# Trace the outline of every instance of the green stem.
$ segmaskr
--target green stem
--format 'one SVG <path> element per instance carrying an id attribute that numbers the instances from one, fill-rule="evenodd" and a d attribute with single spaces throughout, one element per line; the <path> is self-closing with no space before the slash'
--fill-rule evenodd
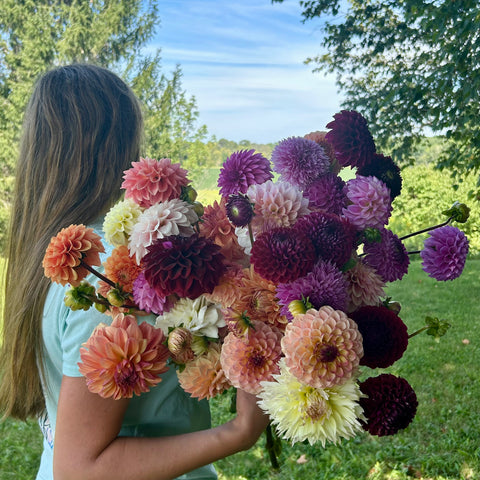
<path id="1" fill-rule="evenodd" d="M 249 238 L 250 238 L 251 245 L 253 248 L 254 240 L 252 228 L 250 222 L 248 225 Z"/>
<path id="2" fill-rule="evenodd" d="M 453 216 L 451 216 L 444 222 L 440 224 L 430 227 L 428 227 L 419 231 L 411 233 L 400 238 L 400 240 L 404 240 L 413 236 L 427 232 L 446 225 L 450 223 L 453 218 Z"/>
<path id="3" fill-rule="evenodd" d="M 278 470 L 280 467 L 275 451 L 275 441 L 270 422 L 267 426 L 265 431 L 266 435 L 266 448 L 269 455 L 270 460 L 272 468 Z"/>
<path id="4" fill-rule="evenodd" d="M 408 335 L 408 339 L 409 339 L 421 333 L 429 328 L 429 326 L 426 326 L 418 330 L 413 333 Z"/>

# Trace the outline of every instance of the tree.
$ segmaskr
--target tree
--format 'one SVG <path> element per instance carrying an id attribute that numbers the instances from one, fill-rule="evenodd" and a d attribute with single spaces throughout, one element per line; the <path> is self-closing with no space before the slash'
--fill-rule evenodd
<path id="1" fill-rule="evenodd" d="M 480 5 L 477 0 L 314 0 L 300 2 L 304 21 L 319 17 L 321 21 L 323 53 L 306 61 L 316 65 L 314 69 L 336 74 L 337 85 L 346 95 L 345 108 L 358 110 L 366 117 L 379 146 L 400 159 L 413 161 L 413 147 L 428 130 L 446 136 L 447 146 L 437 161 L 437 167 L 450 169 L 461 180 L 461 174 L 472 170 L 478 174 L 480 166 L 480 97 L 480 33 L 478 26 L 480 19 Z M 476 194 L 479 200 L 480 178 Z"/>
<path id="2" fill-rule="evenodd" d="M 147 151 L 163 156 L 171 155 L 177 161 L 185 157 L 191 143 L 203 138 L 206 134 L 206 127 L 195 128 L 198 114 L 194 97 L 188 98 L 181 84 L 181 71 L 178 67 L 169 77 L 161 72 L 160 50 L 148 56 L 143 53 L 145 45 L 153 36 L 156 27 L 159 23 L 157 0 L 2 0 L 0 11 L 0 239 L 0 251 L 2 250 L 10 197 L 22 116 L 34 82 L 37 77 L 52 66 L 78 61 L 89 61 L 109 68 L 125 78 L 143 102 L 145 113 Z"/>

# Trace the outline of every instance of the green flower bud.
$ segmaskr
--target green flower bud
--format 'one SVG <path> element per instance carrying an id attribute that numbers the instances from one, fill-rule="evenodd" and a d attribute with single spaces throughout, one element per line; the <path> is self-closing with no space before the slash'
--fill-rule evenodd
<path id="1" fill-rule="evenodd" d="M 445 215 L 450 218 L 450 217 L 455 221 L 459 223 L 464 223 L 468 220 L 470 213 L 470 208 L 465 204 L 455 201 L 451 208 L 442 212 Z"/>
<path id="2" fill-rule="evenodd" d="M 181 192 L 180 199 L 188 203 L 193 204 L 198 196 L 197 192 L 193 187 L 189 186 L 186 186 L 182 187 Z"/>
<path id="3" fill-rule="evenodd" d="M 94 305 L 97 310 L 101 313 L 105 313 L 106 312 L 108 308 L 106 304 L 95 302 Z"/>
<path id="4" fill-rule="evenodd" d="M 111 305 L 118 307 L 120 307 L 124 304 L 126 299 L 124 294 L 118 289 L 114 288 L 109 291 L 107 295 L 107 299 Z"/>
<path id="5" fill-rule="evenodd" d="M 95 297 L 95 289 L 92 285 L 85 281 L 82 281 L 79 286 L 70 289 L 66 294 L 64 298 L 64 302 L 66 306 L 72 310 L 83 310 L 87 311 L 93 304 L 92 297 Z"/>
<path id="6" fill-rule="evenodd" d="M 198 201 L 194 201 L 192 205 L 195 212 L 198 216 L 200 218 L 202 217 L 204 213 L 204 209 L 203 205 L 199 202 Z"/>

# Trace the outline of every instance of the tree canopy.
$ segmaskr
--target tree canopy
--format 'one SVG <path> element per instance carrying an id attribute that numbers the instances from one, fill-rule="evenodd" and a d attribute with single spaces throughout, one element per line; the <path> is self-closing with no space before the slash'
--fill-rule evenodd
<path id="1" fill-rule="evenodd" d="M 303 20 L 320 19 L 319 27 L 324 34 L 321 44 L 323 51 L 307 61 L 315 65 L 315 70 L 336 74 L 337 86 L 347 95 L 343 107 L 361 112 L 367 119 L 378 144 L 400 159 L 413 161 L 414 146 L 425 133 L 432 132 L 446 137 L 446 147 L 436 163 L 441 168 L 448 168 L 461 180 L 461 174 L 472 170 L 478 173 L 480 166 L 480 48 L 480 5 L 477 0 L 450 1 L 446 0 L 314 0 L 301 2 Z"/>

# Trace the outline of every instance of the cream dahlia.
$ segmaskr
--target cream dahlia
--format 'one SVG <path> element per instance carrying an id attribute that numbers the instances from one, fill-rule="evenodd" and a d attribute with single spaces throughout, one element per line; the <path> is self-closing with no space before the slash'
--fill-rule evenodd
<path id="1" fill-rule="evenodd" d="M 138 218 L 142 212 L 142 208 L 130 199 L 126 199 L 115 204 L 106 215 L 103 224 L 103 230 L 105 234 L 105 238 L 107 242 L 114 246 L 127 245 L 128 243 L 129 237 Z"/>

